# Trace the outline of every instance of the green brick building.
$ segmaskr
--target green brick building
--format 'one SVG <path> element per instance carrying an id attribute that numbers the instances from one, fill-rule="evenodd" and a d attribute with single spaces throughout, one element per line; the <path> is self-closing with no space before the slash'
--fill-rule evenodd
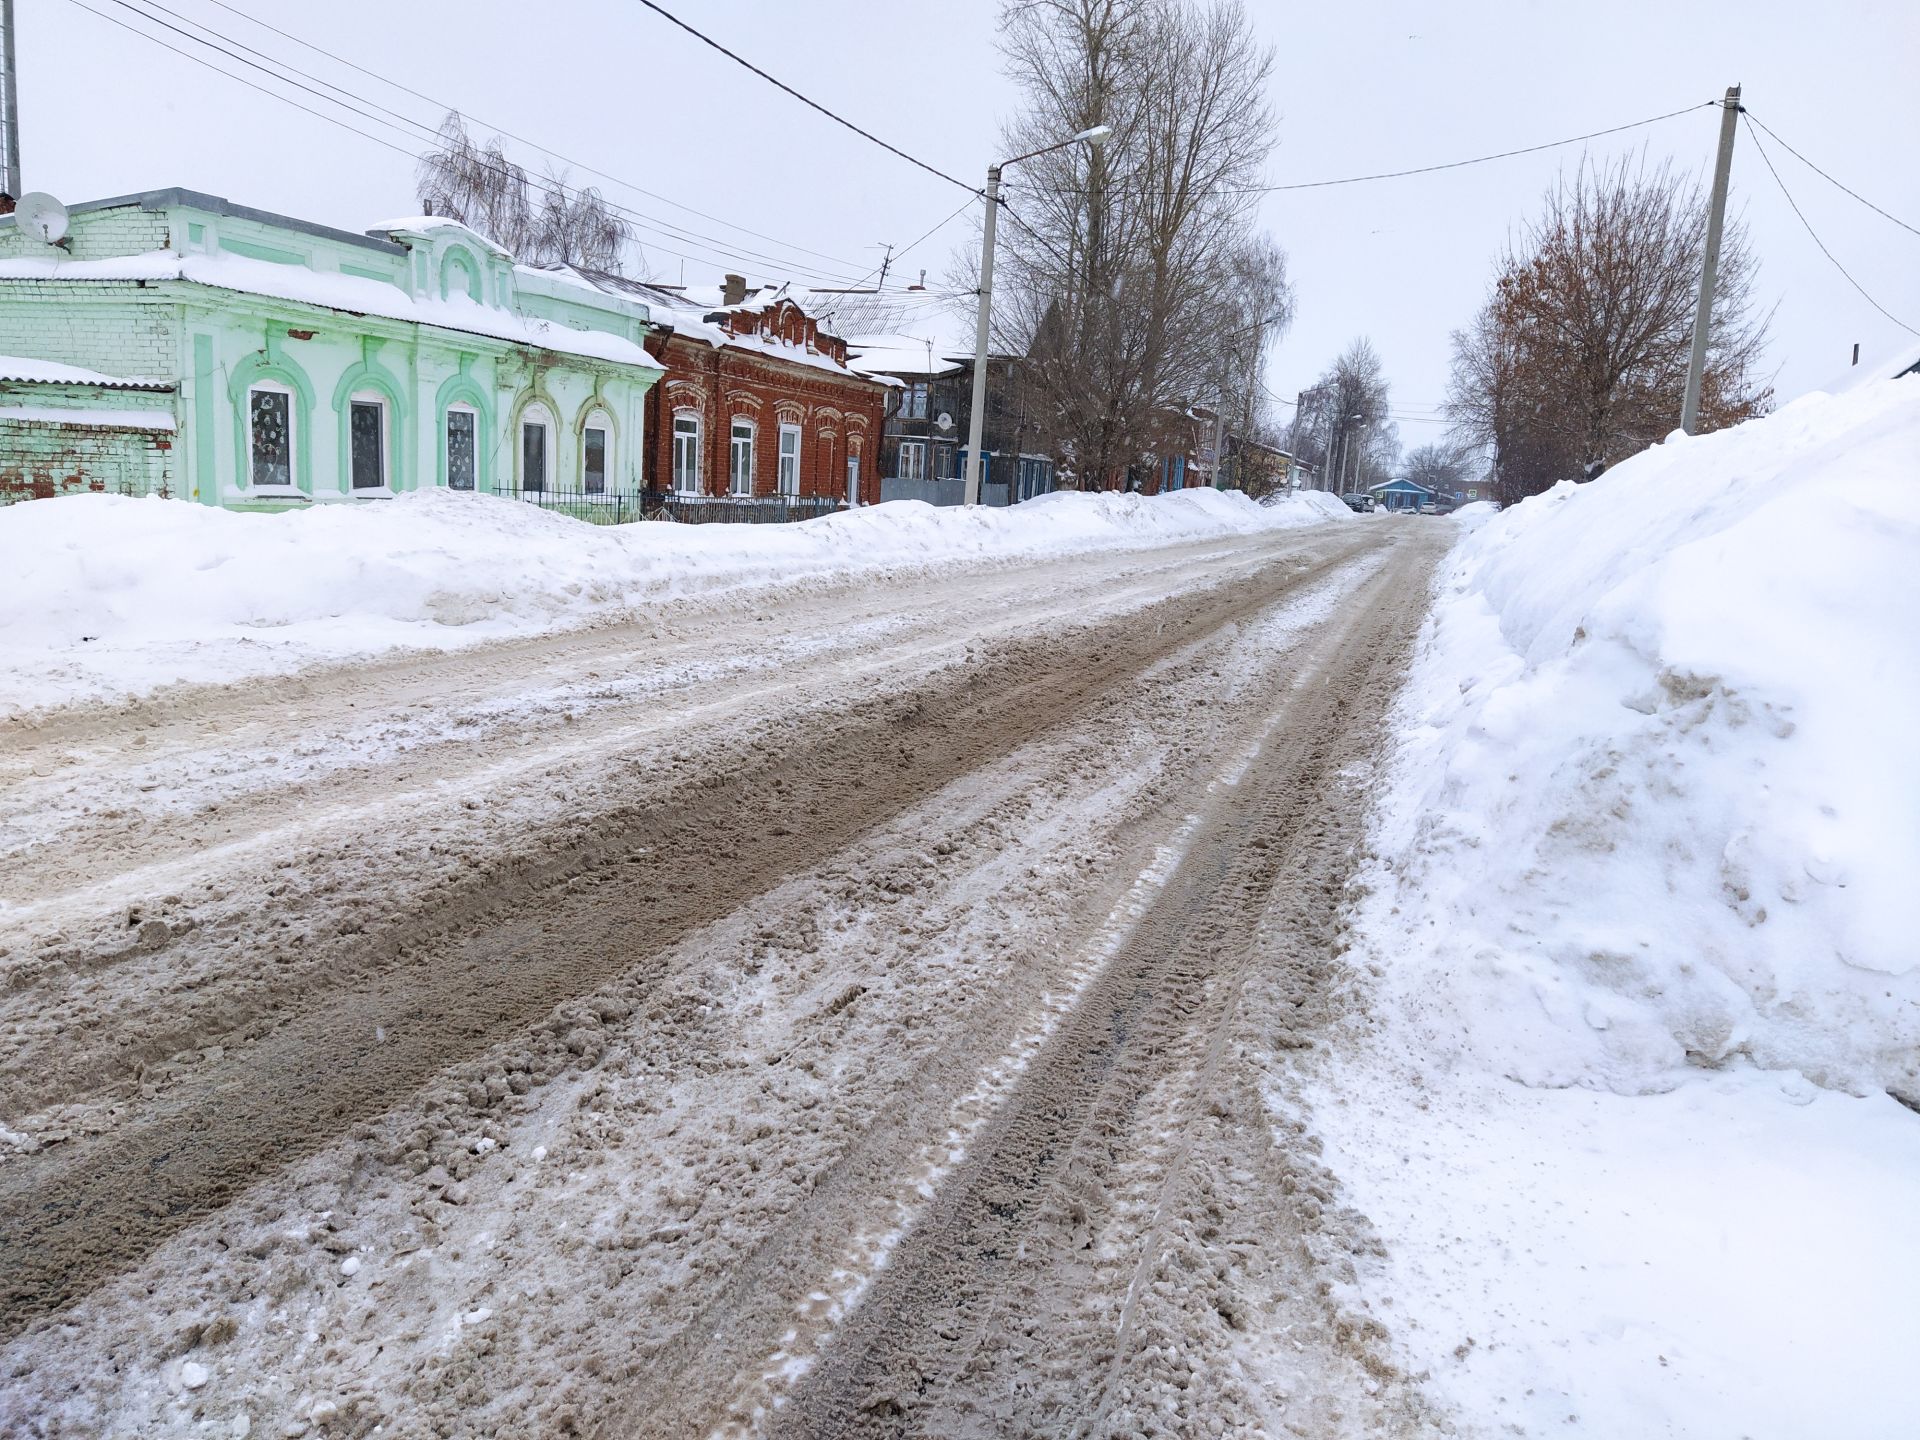
<path id="1" fill-rule="evenodd" d="M 185 190 L 164 190 L 75 205 L 63 240 L 51 245 L 0 216 L 0 500 L 92 490 L 161 494 L 227 508 L 274 509 L 387 497 L 423 487 L 630 497 L 642 487 L 644 397 L 663 372 L 643 348 L 649 310 L 643 301 L 597 288 L 566 270 L 530 269 L 458 222 L 427 217 L 390 221 L 364 233 L 336 230 Z"/>

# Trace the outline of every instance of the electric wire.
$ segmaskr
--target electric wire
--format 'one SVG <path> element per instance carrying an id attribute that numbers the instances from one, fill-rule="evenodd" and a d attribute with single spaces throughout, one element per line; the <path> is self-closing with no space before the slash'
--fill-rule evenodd
<path id="1" fill-rule="evenodd" d="M 1336 187 L 1416 176 L 1468 167 L 1564 147 L 1656 124 L 1705 108 L 1721 108 L 1723 101 L 1714 100 L 1689 105 L 1654 116 L 1565 138 L 1458 160 L 1396 170 L 1318 180 L 1259 186 L 1212 188 L 1197 193 L 1232 195 L 1270 194 Z M 1029 189 L 1051 193 L 1088 194 L 1087 187 L 1063 186 L 1041 186 L 1022 176 Z M 1110 184 L 1108 188 L 1125 188 L 1124 178 Z"/>
<path id="2" fill-rule="evenodd" d="M 173 16 L 217 38 L 209 40 L 193 34 L 126 0 L 111 0 L 123 9 L 233 60 L 390 129 L 398 130 L 399 126 L 359 107 L 366 105 L 381 111 L 420 134 L 428 143 L 438 143 L 438 129 L 294 66 L 289 63 L 170 9 L 156 0 L 141 0 L 144 6 Z M 839 281 L 847 279 L 848 275 L 799 264 L 787 257 L 770 255 L 735 245 L 721 238 L 701 234 L 622 205 L 618 201 L 607 200 L 608 207 L 627 217 L 638 227 L 671 242 L 699 244 L 703 242 L 718 247 L 722 256 L 761 261 L 776 267 Z M 711 255 L 697 255 L 677 250 L 656 240 L 648 243 L 680 258 L 723 264 L 734 262 Z M 567 188 L 556 181 L 537 179 L 529 174 L 528 182 L 547 192 L 565 198 Z M 226 41 L 290 73 L 283 75 L 229 49 L 217 41 Z M 341 100 L 305 84 L 293 76 L 301 76 L 349 98 Z M 501 166 L 483 160 L 483 167 L 503 176 L 506 172 Z M 616 177 L 604 177 L 623 185 Z M 857 262 L 835 261 L 851 266 Z"/>
<path id="3" fill-rule="evenodd" d="M 977 195 L 981 193 L 980 187 L 970 185 L 891 144 L 788 85 L 678 17 L 653 0 L 637 0 L 640 4 L 782 91 L 830 119 L 900 158 L 945 181 Z"/>
<path id="4" fill-rule="evenodd" d="M 538 151 L 586 173 L 721 226 L 811 257 L 854 268 L 859 263 L 800 245 L 704 211 L 597 168 L 409 86 L 259 18 L 223 0 L 205 1 L 328 59 L 432 105 L 441 110 L 463 114 L 487 130 Z"/>
<path id="5" fill-rule="evenodd" d="M 651 248 L 693 263 L 726 266 L 736 264 L 743 258 L 751 258 L 800 276 L 808 276 L 840 285 L 846 284 L 853 276 L 798 263 L 787 257 L 770 255 L 733 245 L 717 237 L 700 235 L 608 199 L 607 206 L 632 221 L 637 228 L 662 236 L 668 241 L 709 241 L 720 253 L 677 249 L 674 244 L 651 239 L 644 242 Z M 177 46 L 159 36 L 130 24 L 116 16 L 97 9 L 81 0 L 69 0 L 77 7 L 146 40 L 263 94 L 417 161 L 422 158 L 417 152 L 274 90 L 208 61 L 205 57 Z M 117 5 L 192 42 L 281 82 L 287 84 L 371 122 L 402 134 L 410 141 L 413 137 L 391 121 L 385 120 L 354 104 L 323 92 L 213 42 L 192 34 L 123 0 L 111 0 Z M 306 75 L 321 84 L 397 117 L 429 139 L 437 139 L 437 130 L 316 76 Z M 527 174 L 527 183 L 543 192 L 565 198 L 568 193 L 563 185 Z M 298 75 L 307 74 L 284 62 L 235 40 L 234 44 L 262 56 Z M 210 27 L 200 26 L 211 34 L 229 39 Z M 499 166 L 486 163 L 485 167 L 499 172 Z M 613 177 L 616 184 L 626 183 Z M 155 9 L 166 9 L 156 3 Z M 189 24 L 199 24 L 188 19 Z"/>
<path id="6" fill-rule="evenodd" d="M 1879 313 L 1901 329 L 1912 335 L 1920 336 L 1920 332 L 1894 315 L 1883 306 L 1858 282 L 1821 239 L 1785 184 L 1766 149 L 1754 132 L 1750 128 L 1749 136 L 1784 197 L 1818 248 L 1857 292 Z"/>
<path id="7" fill-rule="evenodd" d="M 1910 233 L 1920 237 L 1920 229 L 1894 215 L 1840 181 L 1792 146 L 1743 105 L 1740 111 L 1750 123 L 1757 127 L 1810 169 L 1854 199 Z"/>

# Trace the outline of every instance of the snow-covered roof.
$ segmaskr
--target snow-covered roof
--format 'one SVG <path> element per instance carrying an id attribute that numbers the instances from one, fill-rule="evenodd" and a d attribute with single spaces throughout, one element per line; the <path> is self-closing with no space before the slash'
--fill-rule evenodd
<path id="1" fill-rule="evenodd" d="M 413 216 L 379 221 L 367 228 L 366 234 L 377 238 L 411 234 L 426 235 L 436 230 L 451 229 L 460 231 L 480 247 L 502 256 L 509 256 L 510 252 L 494 240 L 461 221 L 448 217 L 426 216 Z"/>
<path id="2" fill-rule="evenodd" d="M 947 346 L 931 337 L 896 334 L 850 337 L 847 342 L 851 356 L 850 367 L 859 373 L 902 377 L 929 378 L 952 374 L 964 368 L 963 363 L 947 353 Z"/>
<path id="3" fill-rule="evenodd" d="M 723 314 L 759 312 L 785 299 L 801 304 L 787 286 L 762 287 L 734 306 L 717 303 L 721 293 L 716 287 L 666 286 L 605 273 L 583 278 L 609 293 L 631 296 L 647 303 L 652 325 L 715 347 L 750 351 L 788 363 L 806 366 L 850 378 L 873 379 L 819 351 L 763 335 L 735 334 L 712 322 L 712 317 Z"/>
<path id="4" fill-rule="evenodd" d="M 0 422 L 18 422 L 52 424 L 93 428 L 136 429 L 171 432 L 176 429 L 175 418 L 169 409 L 135 410 L 44 406 L 0 405 Z"/>
<path id="5" fill-rule="evenodd" d="M 1418 491 L 1424 494 L 1432 495 L 1437 493 L 1434 489 L 1424 486 L 1407 478 L 1395 478 L 1387 481 L 1379 482 L 1368 487 L 1369 492 L 1392 488 Z"/>
<path id="6" fill-rule="evenodd" d="M 428 325 L 595 360 L 660 369 L 640 344 L 613 333 L 578 329 L 481 305 L 462 296 L 446 300 L 418 299 L 383 281 L 226 254 L 181 256 L 167 250 L 89 260 L 36 257 L 0 259 L 0 279 L 85 281 L 178 280 L 333 309 Z"/>
<path id="7" fill-rule="evenodd" d="M 170 382 L 154 379 L 116 377 L 100 372 L 57 362 L 27 357 L 0 356 L 0 382 L 60 385 L 79 385 L 115 389 L 164 391 L 174 388 Z"/>

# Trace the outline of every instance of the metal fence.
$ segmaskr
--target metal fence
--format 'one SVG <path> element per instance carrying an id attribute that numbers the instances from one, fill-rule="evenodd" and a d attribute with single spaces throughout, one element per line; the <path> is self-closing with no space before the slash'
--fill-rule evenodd
<path id="1" fill-rule="evenodd" d="M 655 491 L 604 493 L 547 488 L 538 490 L 503 488 L 495 493 L 594 524 L 615 525 L 644 520 L 667 520 L 682 523 L 787 523 L 835 513 L 845 505 L 833 496 L 763 496 L 747 497 L 665 494 Z"/>
<path id="2" fill-rule="evenodd" d="M 495 492 L 503 497 L 527 503 L 586 522 L 601 525 L 616 525 L 635 522 L 646 518 L 643 495 L 637 492 L 592 492 L 546 488 L 537 490 L 502 488 Z"/>
<path id="3" fill-rule="evenodd" d="M 654 492 L 644 497 L 650 505 L 649 518 L 664 518 L 683 523 L 783 523 L 806 520 L 836 513 L 845 507 L 845 502 L 833 496 L 791 496 L 781 495 L 746 497 L 661 494 Z"/>
<path id="4" fill-rule="evenodd" d="M 960 506 L 965 503 L 965 477 L 938 479 L 914 479 L 898 477 L 883 477 L 881 501 L 918 500 L 940 507 Z M 1007 506 L 1011 500 L 1008 484 L 988 482 L 981 485 L 981 503 L 988 506 Z"/>

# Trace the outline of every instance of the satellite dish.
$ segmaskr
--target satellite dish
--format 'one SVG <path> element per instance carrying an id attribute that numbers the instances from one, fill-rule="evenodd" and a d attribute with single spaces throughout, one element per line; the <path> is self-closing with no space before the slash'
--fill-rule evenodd
<path id="1" fill-rule="evenodd" d="M 56 243 L 68 233 L 68 212 L 65 206 L 52 195 L 45 192 L 29 192 L 18 198 L 14 212 L 18 223 L 27 233 L 33 234 L 48 244 Z"/>
<path id="2" fill-rule="evenodd" d="M 951 414 L 947 412 L 942 412 L 937 416 L 936 424 L 941 430 L 945 431 L 954 429 L 955 422 Z"/>

